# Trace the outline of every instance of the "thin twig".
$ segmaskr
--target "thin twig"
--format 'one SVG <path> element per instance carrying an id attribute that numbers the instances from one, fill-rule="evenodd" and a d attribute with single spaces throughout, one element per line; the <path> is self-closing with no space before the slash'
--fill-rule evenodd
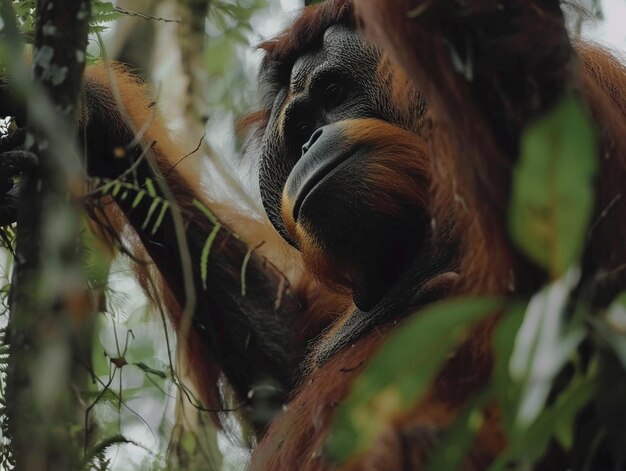
<path id="1" fill-rule="evenodd" d="M 197 147 L 192 151 L 187 154 L 180 159 L 173 165 L 170 168 L 167 172 L 165 176 L 165 178 L 169 177 L 169 176 L 174 169 L 187 158 L 199 151 L 201 147 L 206 136 L 206 132 L 205 134 L 203 134 L 198 143 Z"/>
<path id="2" fill-rule="evenodd" d="M 123 9 L 119 7 L 115 7 L 115 11 L 121 14 L 132 17 L 138 17 L 143 19 L 150 20 L 158 21 L 166 23 L 179 23 L 182 21 L 179 19 L 170 19 L 151 15 L 139 12 Z"/>

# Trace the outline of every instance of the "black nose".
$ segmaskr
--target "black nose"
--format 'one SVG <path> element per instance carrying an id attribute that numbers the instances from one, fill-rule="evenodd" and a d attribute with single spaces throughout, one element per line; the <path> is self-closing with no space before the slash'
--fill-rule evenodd
<path id="1" fill-rule="evenodd" d="M 323 132 L 323 128 L 319 128 L 313 133 L 308 141 L 302 147 L 302 155 L 306 154 L 308 151 L 319 138 L 322 134 Z"/>

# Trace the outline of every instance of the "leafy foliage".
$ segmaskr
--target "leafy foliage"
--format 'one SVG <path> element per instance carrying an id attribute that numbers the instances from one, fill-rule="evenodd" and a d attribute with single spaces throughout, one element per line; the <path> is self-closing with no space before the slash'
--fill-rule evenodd
<path id="1" fill-rule="evenodd" d="M 119 18 L 120 14 L 114 6 L 112 2 L 99 0 L 95 1 L 92 1 L 92 15 L 90 23 L 90 29 L 92 33 L 101 32 L 105 30 L 107 26 L 106 25 Z"/>
<path id="2" fill-rule="evenodd" d="M 209 74 L 213 79 L 208 94 L 208 98 L 211 109 L 216 111 L 222 121 L 224 112 L 229 112 L 239 114 L 254 102 L 257 94 L 256 86 L 249 80 L 253 74 L 246 66 L 243 56 L 243 45 L 246 51 L 258 38 L 254 40 L 254 31 L 251 24 L 254 15 L 260 11 L 268 7 L 268 0 L 223 0 L 211 2 L 208 18 L 209 27 L 205 50 L 205 65 Z"/>
<path id="3" fill-rule="evenodd" d="M 455 299 L 430 306 L 416 316 L 388 340 L 364 373 L 358 378 L 347 401 L 338 408 L 334 431 L 328 445 L 329 452 L 334 461 L 342 462 L 359 451 L 366 450 L 373 440 L 393 417 L 407 411 L 425 392 L 450 351 L 466 337 L 472 325 L 479 320 L 498 311 L 501 304 L 497 299 Z"/>
<path id="4" fill-rule="evenodd" d="M 36 18 L 34 14 L 37 4 L 37 0 L 14 0 L 13 7 L 19 22 L 21 26 L 21 30 L 27 43 L 32 43 L 34 35 L 35 25 Z M 112 1 L 92 0 L 92 15 L 90 23 L 90 30 L 93 32 L 100 32 L 106 29 L 106 24 L 116 20 L 120 15 L 115 8 Z"/>
<path id="5" fill-rule="evenodd" d="M 509 220 L 512 238 L 525 253 L 551 275 L 550 283 L 529 299 L 504 301 L 469 299 L 445 302 L 421 311 L 387 342 L 355 385 L 348 401 L 339 408 L 333 432 L 328 445 L 329 456 L 342 463 L 366 448 L 396 414 L 418 403 L 445 358 L 461 340 L 471 324 L 503 306 L 504 313 L 492 339 L 495 365 L 490 381 L 463 409 L 431 458 L 429 470 L 459 469 L 465 453 L 480 427 L 482 414 L 488 404 L 498 403 L 509 445 L 490 470 L 531 469 L 541 461 L 552 443 L 564 450 L 572 450 L 581 438 L 574 435 L 574 424 L 581 411 L 595 403 L 607 403 L 605 390 L 623 390 L 626 355 L 626 294 L 619 296 L 606 312 L 591 306 L 588 298 L 593 295 L 593 287 L 585 287 L 586 296 L 579 296 L 579 265 L 594 203 L 594 181 L 597 169 L 597 150 L 595 130 L 578 96 L 567 95 L 549 113 L 526 129 L 522 138 L 520 159 L 514 174 Z M 618 419 L 613 419 L 605 424 L 590 423 L 585 432 L 583 458 L 591 464 L 598 445 L 606 438 L 608 423 L 622 424 Z M 613 443 L 623 443 L 626 438 L 622 427 L 616 424 L 611 430 Z M 612 414 L 622 417 L 623 401 L 612 399 Z"/>
<path id="6" fill-rule="evenodd" d="M 566 270 L 578 261 L 584 244 L 587 227 L 593 208 L 594 181 L 597 168 L 597 149 L 595 134 L 582 103 L 578 97 L 566 96 L 553 111 L 528 127 L 522 136 L 520 160 L 514 172 L 510 218 L 511 235 L 514 241 L 533 261 L 547 269 L 554 280 L 565 274 Z"/>

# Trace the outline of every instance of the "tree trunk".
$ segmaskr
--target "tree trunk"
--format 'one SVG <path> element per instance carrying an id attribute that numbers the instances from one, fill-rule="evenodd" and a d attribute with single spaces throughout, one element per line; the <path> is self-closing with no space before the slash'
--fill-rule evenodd
<path id="1" fill-rule="evenodd" d="M 10 356 L 7 377 L 7 410 L 16 470 L 74 470 L 81 465 L 75 425 L 83 422 L 76 391 L 82 390 L 85 383 L 90 354 L 93 317 L 93 307 L 81 264 L 81 224 L 77 209 L 72 203 L 68 190 L 80 188 L 85 176 L 76 146 L 78 107 L 91 7 L 90 0 L 39 0 L 38 5 L 38 21 L 33 59 L 34 84 L 27 86 L 29 108 L 26 147 L 39 157 L 39 170 L 25 176 L 23 201 L 18 212 L 18 234 L 14 275 L 11 294 L 11 313 L 9 327 Z"/>

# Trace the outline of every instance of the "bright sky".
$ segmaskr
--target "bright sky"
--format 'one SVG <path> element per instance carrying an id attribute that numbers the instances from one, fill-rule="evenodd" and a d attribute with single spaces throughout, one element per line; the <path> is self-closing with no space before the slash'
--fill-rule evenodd
<path id="1" fill-rule="evenodd" d="M 622 58 L 624 59 L 624 52 L 626 52 L 626 0 L 603 0 L 602 5 L 605 20 L 587 25 L 583 33 L 584 37 L 590 39 L 608 47 L 609 48 L 622 51 Z"/>

